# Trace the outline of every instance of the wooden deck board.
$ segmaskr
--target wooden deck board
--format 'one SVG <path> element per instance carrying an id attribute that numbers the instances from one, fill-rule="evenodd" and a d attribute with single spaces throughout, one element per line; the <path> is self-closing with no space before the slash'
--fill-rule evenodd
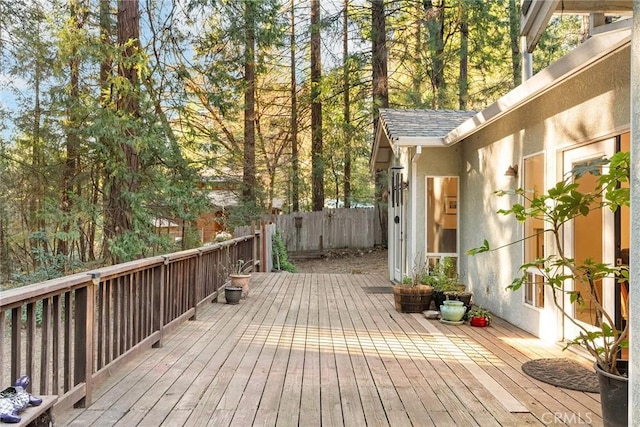
<path id="1" fill-rule="evenodd" d="M 278 417 L 279 406 L 283 391 L 288 362 L 290 357 L 293 342 L 292 338 L 299 311 L 299 303 L 301 291 L 303 286 L 293 283 L 293 276 L 288 276 L 286 280 L 288 284 L 286 297 L 284 302 L 282 313 L 285 317 L 281 330 L 280 336 L 277 342 L 274 342 L 276 352 L 264 387 L 259 406 L 254 419 L 254 425 L 271 426 L 275 425 Z"/>
<path id="2" fill-rule="evenodd" d="M 189 321 L 164 338 L 162 347 L 147 350 L 114 374 L 94 392 L 93 406 L 56 413 L 58 425 L 129 426 L 139 425 L 186 426 L 366 426 L 458 426 L 503 426 L 542 425 L 565 414 L 584 425 L 602 425 L 598 395 L 561 389 L 534 380 L 521 371 L 522 363 L 535 357 L 579 357 L 541 341 L 498 318 L 492 327 L 483 329 L 445 325 L 415 315 L 396 313 L 391 294 L 367 294 L 362 288 L 390 285 L 383 277 L 368 275 L 274 273 L 252 275 L 250 296 L 238 305 L 214 304 L 199 309 L 197 320 Z"/>

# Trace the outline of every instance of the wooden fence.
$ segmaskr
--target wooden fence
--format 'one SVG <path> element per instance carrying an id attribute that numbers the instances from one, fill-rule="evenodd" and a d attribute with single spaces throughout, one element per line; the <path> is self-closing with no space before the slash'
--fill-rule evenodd
<path id="1" fill-rule="evenodd" d="M 218 292 L 224 287 L 230 267 L 238 260 L 261 260 L 253 265 L 260 271 L 264 271 L 262 247 L 271 247 L 271 239 L 262 239 L 260 232 L 196 249 L 124 263 L 6 291 L 0 293 L 0 388 L 13 384 L 19 376 L 25 374 L 31 376 L 31 391 L 38 395 L 59 395 L 58 405 L 64 407 L 89 405 L 91 401 L 92 389 L 112 372 L 141 350 L 162 345 L 163 335 L 185 321 L 196 318 L 199 305 L 217 300 Z"/>
<path id="2" fill-rule="evenodd" d="M 234 230 L 234 236 L 239 236 L 254 235 L 261 236 L 260 251 L 262 255 L 261 260 L 262 265 L 260 271 L 271 272 L 273 268 L 273 261 L 272 238 L 276 231 L 276 223 L 271 223 L 263 222 L 258 226 L 254 225 L 237 227 Z"/>
<path id="3" fill-rule="evenodd" d="M 336 209 L 325 208 L 322 212 L 302 212 L 285 215 L 274 216 L 278 228 L 282 233 L 284 242 L 290 252 L 321 251 L 332 248 L 363 248 L 372 247 L 382 243 L 382 230 L 375 209 L 368 208 Z"/>

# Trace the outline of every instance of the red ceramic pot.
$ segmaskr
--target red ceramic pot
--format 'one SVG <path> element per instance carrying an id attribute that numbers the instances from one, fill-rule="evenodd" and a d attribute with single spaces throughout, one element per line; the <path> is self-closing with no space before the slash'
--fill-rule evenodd
<path id="1" fill-rule="evenodd" d="M 476 327 L 486 327 L 487 325 L 487 319 L 484 317 L 474 317 L 470 318 L 470 325 Z"/>

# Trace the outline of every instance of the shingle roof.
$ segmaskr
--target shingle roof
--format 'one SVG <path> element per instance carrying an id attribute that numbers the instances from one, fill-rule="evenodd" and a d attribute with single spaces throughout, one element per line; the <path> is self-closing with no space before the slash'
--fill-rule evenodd
<path id="1" fill-rule="evenodd" d="M 394 140 L 402 137 L 419 138 L 443 138 L 450 132 L 478 112 L 473 111 L 447 110 L 428 110 L 406 109 L 380 109 L 380 117 L 385 127 L 386 132 L 389 138 Z"/>

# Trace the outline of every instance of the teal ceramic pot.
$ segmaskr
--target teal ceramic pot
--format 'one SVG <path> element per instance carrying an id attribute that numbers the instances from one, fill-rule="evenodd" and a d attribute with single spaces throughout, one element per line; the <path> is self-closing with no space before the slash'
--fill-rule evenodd
<path id="1" fill-rule="evenodd" d="M 461 321 L 466 311 L 466 307 L 462 301 L 452 300 L 447 300 L 440 306 L 440 310 L 442 318 L 447 321 L 456 322 Z"/>

